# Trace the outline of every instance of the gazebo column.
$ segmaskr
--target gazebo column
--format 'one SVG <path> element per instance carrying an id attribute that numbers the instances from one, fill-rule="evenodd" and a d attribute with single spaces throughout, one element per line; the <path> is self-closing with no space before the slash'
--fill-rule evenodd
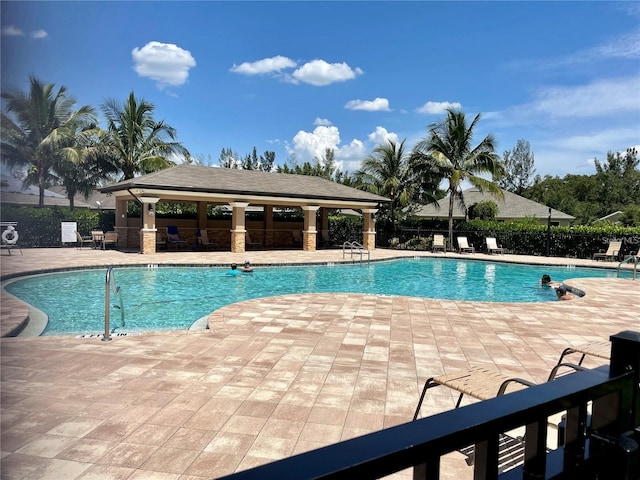
<path id="1" fill-rule="evenodd" d="M 245 253 L 245 237 L 246 233 L 245 224 L 245 211 L 249 203 L 243 202 L 230 202 L 229 204 L 232 209 L 232 218 L 231 241 L 231 252 L 238 253 Z"/>
<path id="2" fill-rule="evenodd" d="M 128 230 L 127 225 L 127 210 L 128 200 L 119 200 L 117 199 L 115 203 L 116 210 L 115 211 L 115 224 L 114 229 L 118 234 L 118 248 L 128 248 L 129 246 Z"/>
<path id="3" fill-rule="evenodd" d="M 320 210 L 320 231 L 323 232 L 327 232 L 327 237 L 328 239 L 329 223 L 329 209 L 323 206 Z M 323 238 L 322 236 L 321 239 Z"/>
<path id="4" fill-rule="evenodd" d="M 375 236 L 376 238 L 375 221 L 373 216 L 379 209 L 361 209 L 364 217 L 363 240 L 363 248 L 370 250 L 375 250 Z"/>
<path id="5" fill-rule="evenodd" d="M 143 226 L 140 232 L 140 254 L 156 254 L 156 234 L 157 230 L 155 224 L 155 205 L 161 199 L 152 197 L 140 197 L 140 201 L 142 202 L 142 216 Z"/>
<path id="6" fill-rule="evenodd" d="M 273 205 L 264 205 L 264 215 L 265 237 L 265 247 L 272 247 L 274 244 L 273 218 Z"/>
<path id="7" fill-rule="evenodd" d="M 316 239 L 317 235 L 316 224 L 316 213 L 320 206 L 302 206 L 304 213 L 303 247 L 303 251 L 316 251 Z"/>

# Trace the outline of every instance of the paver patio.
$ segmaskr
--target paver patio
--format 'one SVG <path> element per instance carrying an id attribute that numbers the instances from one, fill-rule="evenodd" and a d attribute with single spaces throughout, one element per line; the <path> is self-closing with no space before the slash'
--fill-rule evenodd
<path id="1" fill-rule="evenodd" d="M 106 343 L 97 338 L 56 337 L 4 338 L 0 341 L 1 395 L 1 475 L 3 479 L 189 479 L 212 478 L 411 420 L 425 378 L 473 365 L 489 365 L 505 373 L 543 382 L 565 346 L 606 339 L 622 330 L 640 330 L 640 279 L 572 279 L 568 268 L 565 282 L 586 292 L 587 296 L 568 302 L 525 304 L 466 302 L 405 297 L 347 294 L 290 295 L 231 304 L 208 315 L 209 330 L 149 333 L 117 337 Z M 2 256 L 2 276 L 64 267 L 137 264 L 226 264 L 250 258 L 253 264 L 341 262 L 342 250 L 253 252 L 244 255 L 225 252 L 169 252 L 150 256 L 110 251 L 66 249 L 24 249 L 24 256 Z M 610 267 L 616 264 L 586 260 L 468 254 L 463 258 Z M 2 291 L 2 332 L 24 319 L 26 307 Z M 428 395 L 422 410 L 424 416 L 453 408 L 454 394 L 438 388 Z M 462 454 L 452 453 L 443 460 L 443 478 L 472 478 Z M 433 254 L 379 250 L 372 252 L 373 259 Z M 396 478 L 411 478 L 410 472 L 401 472 Z M 589 367 L 601 363 L 589 358 Z"/>

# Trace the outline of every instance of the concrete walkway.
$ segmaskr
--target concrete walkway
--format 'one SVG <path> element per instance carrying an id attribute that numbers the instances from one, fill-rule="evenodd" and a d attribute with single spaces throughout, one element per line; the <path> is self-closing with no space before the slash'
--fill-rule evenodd
<path id="1" fill-rule="evenodd" d="M 475 365 L 485 365 L 542 383 L 564 347 L 592 341 L 601 341 L 622 330 L 640 330 L 640 279 L 567 279 L 565 283 L 585 291 L 587 296 L 572 301 L 531 304 L 463 302 L 405 297 L 344 294 L 292 295 L 253 300 L 224 307 L 208 316 L 209 330 L 153 333 L 118 337 L 108 343 L 96 338 L 55 337 L 7 338 L 1 339 L 1 474 L 3 479 L 196 479 L 216 477 L 411 420 L 422 384 L 427 377 Z M 24 273 L 62 268 L 134 264 L 228 264 L 249 258 L 255 264 L 341 262 L 342 250 L 253 252 L 240 255 L 226 252 L 169 252 L 149 256 L 111 251 L 66 249 L 24 249 L 24 256 L 2 256 L 2 279 Z M 463 257 L 489 261 L 511 261 L 608 267 L 616 265 L 584 260 L 474 254 Z M 24 319 L 26 308 L 3 291 L 1 320 L 4 333 Z M 423 417 L 450 409 L 456 404 L 452 392 L 439 388 L 429 394 L 422 410 Z M 452 453 L 442 461 L 442 478 L 472 478 L 463 454 Z M 372 259 L 433 254 L 375 250 Z M 411 478 L 410 472 L 400 472 L 394 478 Z M 588 358 L 589 367 L 601 363 Z"/>

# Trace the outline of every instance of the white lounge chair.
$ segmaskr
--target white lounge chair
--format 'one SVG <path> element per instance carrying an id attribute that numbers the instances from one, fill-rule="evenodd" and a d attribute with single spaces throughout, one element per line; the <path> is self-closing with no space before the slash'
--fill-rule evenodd
<path id="1" fill-rule="evenodd" d="M 503 254 L 505 250 L 501 247 L 497 245 L 497 241 L 495 237 L 487 237 L 486 239 L 487 251 L 490 254 L 496 253 Z"/>
<path id="2" fill-rule="evenodd" d="M 467 237 L 457 237 L 458 247 L 459 254 L 460 253 L 464 253 L 466 252 L 471 253 L 475 253 L 475 249 L 474 247 L 469 245 L 468 242 Z"/>
<path id="3" fill-rule="evenodd" d="M 617 259 L 620 255 L 621 248 L 622 244 L 622 241 L 611 241 L 606 252 L 597 252 L 593 254 L 593 260 L 602 260 L 606 261 L 610 260 L 613 261 Z"/>
<path id="4" fill-rule="evenodd" d="M 432 247 L 432 252 L 436 252 L 436 251 L 440 250 L 444 253 L 446 253 L 446 248 L 445 243 L 444 236 L 439 234 L 434 234 L 433 238 Z"/>

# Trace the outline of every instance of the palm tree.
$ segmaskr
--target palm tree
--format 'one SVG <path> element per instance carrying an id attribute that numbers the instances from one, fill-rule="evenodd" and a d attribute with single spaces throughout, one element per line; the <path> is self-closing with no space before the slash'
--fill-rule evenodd
<path id="1" fill-rule="evenodd" d="M 107 121 L 107 134 L 102 143 L 103 154 L 112 161 L 114 168 L 122 173 L 122 180 L 134 178 L 136 174 L 144 174 L 163 169 L 176 165 L 171 157 L 190 157 L 189 151 L 179 143 L 174 141 L 176 137 L 175 129 L 163 122 L 156 122 L 153 118 L 154 105 L 142 99 L 136 99 L 132 91 L 124 105 L 113 99 L 109 99 L 101 106 Z"/>
<path id="2" fill-rule="evenodd" d="M 359 170 L 354 173 L 358 188 L 383 196 L 390 198 L 389 212 L 393 233 L 395 230 L 396 212 L 406 206 L 414 198 L 416 177 L 409 163 L 409 157 L 405 152 L 404 147 L 406 139 L 398 144 L 394 141 L 390 140 L 375 147 L 370 156 L 364 159 Z"/>
<path id="3" fill-rule="evenodd" d="M 27 175 L 24 181 L 24 186 L 35 185 L 39 186 L 39 207 L 44 207 L 44 190 L 51 185 L 55 177 L 54 167 L 57 160 L 61 157 L 63 149 L 73 144 L 78 133 L 87 124 L 95 121 L 93 107 L 84 106 L 74 112 L 76 100 L 66 94 L 66 87 L 62 86 L 55 93 L 53 84 L 44 84 L 31 75 L 29 92 L 2 93 L 1 98 L 6 101 L 6 110 L 12 117 L 2 112 L 1 133 L 2 138 L 1 159 L 10 167 L 27 166 Z"/>
<path id="4" fill-rule="evenodd" d="M 497 180 L 505 174 L 505 168 L 496 152 L 496 141 L 493 135 L 489 134 L 476 146 L 472 147 L 473 130 L 481 118 L 479 113 L 469 125 L 464 113 L 453 109 L 448 109 L 446 119 L 430 125 L 428 129 L 429 137 L 417 143 L 411 156 L 412 162 L 425 167 L 435 172 L 448 182 L 449 206 L 448 218 L 449 242 L 453 237 L 453 218 L 454 200 L 458 199 L 464 210 L 465 206 L 461 187 L 462 182 L 466 180 L 481 191 L 487 190 L 498 198 L 503 198 L 503 194 L 498 185 L 480 176 L 482 174 L 489 174 L 492 178 Z"/>

